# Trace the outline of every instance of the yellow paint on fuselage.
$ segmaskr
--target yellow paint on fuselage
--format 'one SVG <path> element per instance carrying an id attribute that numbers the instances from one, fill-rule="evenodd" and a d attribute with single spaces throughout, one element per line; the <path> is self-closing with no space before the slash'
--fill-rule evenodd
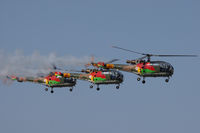
<path id="1" fill-rule="evenodd" d="M 48 86 L 49 81 L 46 79 L 44 79 L 44 81 Z"/>
<path id="2" fill-rule="evenodd" d="M 106 68 L 111 69 L 113 69 L 114 68 L 114 64 L 106 64 Z"/>
<path id="3" fill-rule="evenodd" d="M 70 73 L 63 73 L 63 76 L 66 78 L 70 78 L 71 74 L 70 76 Z"/>

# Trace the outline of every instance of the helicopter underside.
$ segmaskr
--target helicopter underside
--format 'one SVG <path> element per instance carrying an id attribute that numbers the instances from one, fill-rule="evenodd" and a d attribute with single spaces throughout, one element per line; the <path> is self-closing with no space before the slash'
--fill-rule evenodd
<path id="1" fill-rule="evenodd" d="M 122 83 L 122 81 L 116 80 L 110 80 L 106 81 L 90 81 L 91 83 L 96 84 L 118 84 Z"/>
<path id="2" fill-rule="evenodd" d="M 168 77 L 173 76 L 171 74 L 167 73 L 147 73 L 143 74 L 136 74 L 142 77 Z"/>
<path id="3" fill-rule="evenodd" d="M 44 84 L 48 87 L 52 87 L 50 88 L 59 87 L 72 87 L 76 85 L 76 83 L 63 83 L 61 84 L 53 84 L 49 85 L 48 83 L 48 85 Z"/>

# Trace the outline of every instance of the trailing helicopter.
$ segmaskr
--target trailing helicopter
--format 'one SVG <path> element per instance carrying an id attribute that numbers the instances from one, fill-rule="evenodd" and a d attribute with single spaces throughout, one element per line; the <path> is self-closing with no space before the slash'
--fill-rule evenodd
<path id="1" fill-rule="evenodd" d="M 14 75 L 9 75 L 5 78 L 12 80 L 15 80 L 19 82 L 31 82 L 41 84 L 51 88 L 51 93 L 55 93 L 54 92 L 53 88 L 68 87 L 72 87 L 68 90 L 73 91 L 73 88 L 76 84 L 76 79 L 90 81 L 93 85 L 89 85 L 92 89 L 94 84 L 95 85 L 97 85 L 97 90 L 100 90 L 99 85 L 107 84 L 117 84 L 116 88 L 119 89 L 120 85 L 123 81 L 123 75 L 119 72 L 115 70 L 106 70 L 88 69 L 84 70 L 84 69 L 81 71 L 76 71 L 76 73 L 67 72 L 70 70 L 64 70 L 60 68 L 57 68 L 55 64 L 52 64 L 52 68 L 49 70 L 51 71 L 48 75 L 44 73 L 38 73 L 36 77 L 18 77 Z M 48 91 L 48 88 L 45 88 L 46 91 Z"/>
<path id="2" fill-rule="evenodd" d="M 65 74 L 63 75 L 69 75 L 66 77 L 71 78 L 82 80 L 88 81 L 93 84 L 89 86 L 91 87 L 89 88 L 93 88 L 93 85 L 97 85 L 97 91 L 99 91 L 100 90 L 99 85 L 106 85 L 113 84 L 117 84 L 116 89 L 119 89 L 120 85 L 123 81 L 123 74 L 118 71 L 114 70 L 106 70 L 90 69 L 83 69 L 82 71 L 78 71 L 76 71 L 80 73 L 63 73 Z M 79 72 L 83 72 L 81 73 Z"/>
<path id="3" fill-rule="evenodd" d="M 123 81 L 123 74 L 120 72 L 116 70 L 97 69 L 82 69 L 81 71 L 75 70 L 70 70 L 59 68 L 54 64 L 52 64 L 54 70 L 59 70 L 63 72 L 62 74 L 64 77 L 76 79 L 87 81 L 93 84 L 89 86 L 91 87 L 89 88 L 93 88 L 94 85 L 97 85 L 97 91 L 99 91 L 100 90 L 99 85 L 104 85 L 117 84 L 116 89 L 119 89 L 120 85 Z M 117 60 L 113 60 L 109 62 L 112 62 Z"/>
<path id="4" fill-rule="evenodd" d="M 72 91 L 74 86 L 76 85 L 76 79 L 70 78 L 69 79 L 66 75 L 62 75 L 64 74 L 60 72 L 50 72 L 48 75 L 44 76 L 44 75 L 36 77 L 18 77 L 13 75 L 9 76 L 7 76 L 7 79 L 15 80 L 19 82 L 31 82 L 41 84 L 51 88 L 51 93 L 55 93 L 54 92 L 53 88 L 68 87 L 72 87 L 68 90 Z M 45 88 L 45 91 L 48 91 L 48 88 Z"/>
<path id="5" fill-rule="evenodd" d="M 142 57 L 134 60 L 128 60 L 125 62 L 129 64 L 128 65 L 124 64 L 113 64 L 109 62 L 105 63 L 104 62 L 100 62 L 94 63 L 94 61 L 93 57 L 91 63 L 85 65 L 87 66 L 91 65 L 98 68 L 105 69 L 115 69 L 119 70 L 133 73 L 139 76 L 136 80 L 140 81 L 142 76 L 143 80 L 142 81 L 143 85 L 146 81 L 145 80 L 146 77 L 167 77 L 165 80 L 165 82 L 169 82 L 170 77 L 172 77 L 174 70 L 173 66 L 169 63 L 164 61 L 151 61 L 151 57 L 153 56 L 160 57 L 197 57 L 197 55 L 165 55 L 149 54 L 137 52 L 119 47 L 115 46 L 113 46 L 111 47 L 134 53 L 142 55 Z M 117 61 L 117 59 L 116 59 L 115 59 L 110 62 Z"/>

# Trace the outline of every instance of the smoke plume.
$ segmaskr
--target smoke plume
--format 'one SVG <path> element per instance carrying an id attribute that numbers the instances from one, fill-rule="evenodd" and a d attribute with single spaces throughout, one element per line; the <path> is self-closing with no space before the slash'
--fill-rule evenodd
<path id="1" fill-rule="evenodd" d="M 41 55 L 40 53 L 36 52 L 35 52 L 32 54 L 28 55 L 24 55 L 22 51 L 17 50 L 13 53 L 12 54 L 4 52 L 3 50 L 0 50 L 0 77 L 9 75 L 26 76 L 36 76 L 38 72 L 39 73 L 46 73 L 50 71 L 49 69 L 51 68 L 52 70 L 52 65 L 55 65 L 59 67 L 60 68 L 72 68 L 79 66 L 83 66 L 90 61 L 90 58 L 88 56 L 82 57 L 68 56 L 70 55 L 62 56 L 58 57 L 55 53 L 51 53 L 48 55 Z"/>

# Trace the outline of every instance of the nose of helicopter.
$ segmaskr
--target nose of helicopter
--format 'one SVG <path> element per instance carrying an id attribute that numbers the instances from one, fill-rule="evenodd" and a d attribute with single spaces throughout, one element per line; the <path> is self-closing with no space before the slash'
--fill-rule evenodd
<path id="1" fill-rule="evenodd" d="M 122 83 L 123 81 L 123 74 L 120 73 L 120 78 L 119 78 Z"/>
<path id="2" fill-rule="evenodd" d="M 170 65 L 170 69 L 169 70 L 170 76 L 172 76 L 174 72 L 174 69 L 172 65 Z"/>

